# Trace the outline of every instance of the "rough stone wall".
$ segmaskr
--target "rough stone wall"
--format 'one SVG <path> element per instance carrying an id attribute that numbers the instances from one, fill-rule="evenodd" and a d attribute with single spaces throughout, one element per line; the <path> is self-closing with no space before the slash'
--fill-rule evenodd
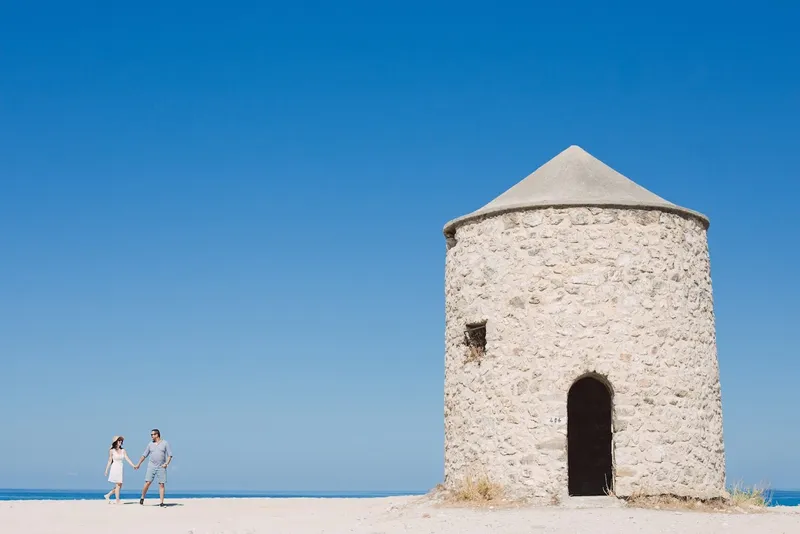
<path id="1" fill-rule="evenodd" d="M 613 422 L 614 490 L 619 497 L 638 492 L 711 498 L 724 495 L 725 471 L 720 390 L 708 248 L 705 229 L 697 219 L 660 211 L 598 208 L 551 208 L 508 213 L 463 224 L 449 243 L 446 257 L 445 486 L 455 486 L 469 474 L 485 474 L 505 487 L 510 496 L 530 498 L 567 495 L 567 392 L 576 379 L 590 372 L 605 376 L 613 391 Z M 480 362 L 466 362 L 465 324 L 486 320 L 486 353 Z"/>

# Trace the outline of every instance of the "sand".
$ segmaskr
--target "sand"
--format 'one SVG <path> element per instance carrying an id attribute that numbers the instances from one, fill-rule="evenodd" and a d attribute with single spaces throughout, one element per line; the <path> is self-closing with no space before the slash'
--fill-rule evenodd
<path id="1" fill-rule="evenodd" d="M 800 532 L 800 507 L 770 509 L 764 512 L 747 514 L 719 514 L 632 509 L 621 505 L 576 507 L 569 505 L 558 507 L 531 507 L 511 509 L 471 509 L 438 507 L 426 499 L 417 496 L 367 499 L 192 499 L 168 501 L 171 507 L 159 508 L 154 498 L 141 507 L 137 501 L 125 501 L 120 505 L 108 504 L 104 501 L 22 501 L 0 502 L 0 532 L 11 534 L 134 534 L 235 534 L 272 533 L 277 534 L 346 533 L 372 534 L 417 533 L 489 534 L 566 533 L 590 532 L 594 534 L 611 533 L 753 534 L 759 532 L 774 534 Z"/>

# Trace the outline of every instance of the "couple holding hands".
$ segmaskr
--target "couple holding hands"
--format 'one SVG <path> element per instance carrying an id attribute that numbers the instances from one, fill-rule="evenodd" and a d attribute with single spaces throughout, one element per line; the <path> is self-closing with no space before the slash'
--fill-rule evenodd
<path id="1" fill-rule="evenodd" d="M 133 464 L 123 446 L 124 436 L 114 436 L 109 452 L 108 462 L 106 466 L 105 474 L 115 487 L 103 497 L 110 503 L 110 498 L 113 493 L 116 497 L 116 503 L 120 504 L 120 493 L 123 483 L 123 461 L 127 461 L 137 471 L 146 458 L 150 457 L 145 476 L 145 484 L 143 488 L 139 504 L 143 505 L 146 494 L 152 482 L 156 479 L 159 485 L 160 506 L 164 507 L 165 486 L 167 479 L 167 468 L 172 459 L 172 452 L 169 443 L 162 439 L 158 429 L 152 429 L 151 434 L 151 439 L 137 464 Z"/>

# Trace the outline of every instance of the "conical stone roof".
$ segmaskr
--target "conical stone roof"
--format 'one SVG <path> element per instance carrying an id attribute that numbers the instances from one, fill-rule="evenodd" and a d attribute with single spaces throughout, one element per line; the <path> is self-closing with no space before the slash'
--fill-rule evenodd
<path id="1" fill-rule="evenodd" d="M 658 209 L 687 215 L 699 218 L 707 228 L 710 222 L 705 215 L 676 205 L 663 199 L 616 171 L 574 144 L 563 151 L 540 167 L 524 179 L 478 210 L 448 222 L 444 229 L 445 234 L 451 234 L 459 224 L 480 217 L 529 208 L 589 206 L 645 209 Z"/>

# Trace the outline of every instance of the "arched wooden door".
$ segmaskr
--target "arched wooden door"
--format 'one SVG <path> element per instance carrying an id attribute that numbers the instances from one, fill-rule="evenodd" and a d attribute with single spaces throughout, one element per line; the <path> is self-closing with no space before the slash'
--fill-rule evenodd
<path id="1" fill-rule="evenodd" d="M 577 380 L 569 390 L 567 404 L 568 426 L 568 490 L 570 495 L 580 496 L 603 495 L 608 491 L 613 490 L 612 443 L 612 398 L 609 388 L 601 380 L 588 376 Z"/>

